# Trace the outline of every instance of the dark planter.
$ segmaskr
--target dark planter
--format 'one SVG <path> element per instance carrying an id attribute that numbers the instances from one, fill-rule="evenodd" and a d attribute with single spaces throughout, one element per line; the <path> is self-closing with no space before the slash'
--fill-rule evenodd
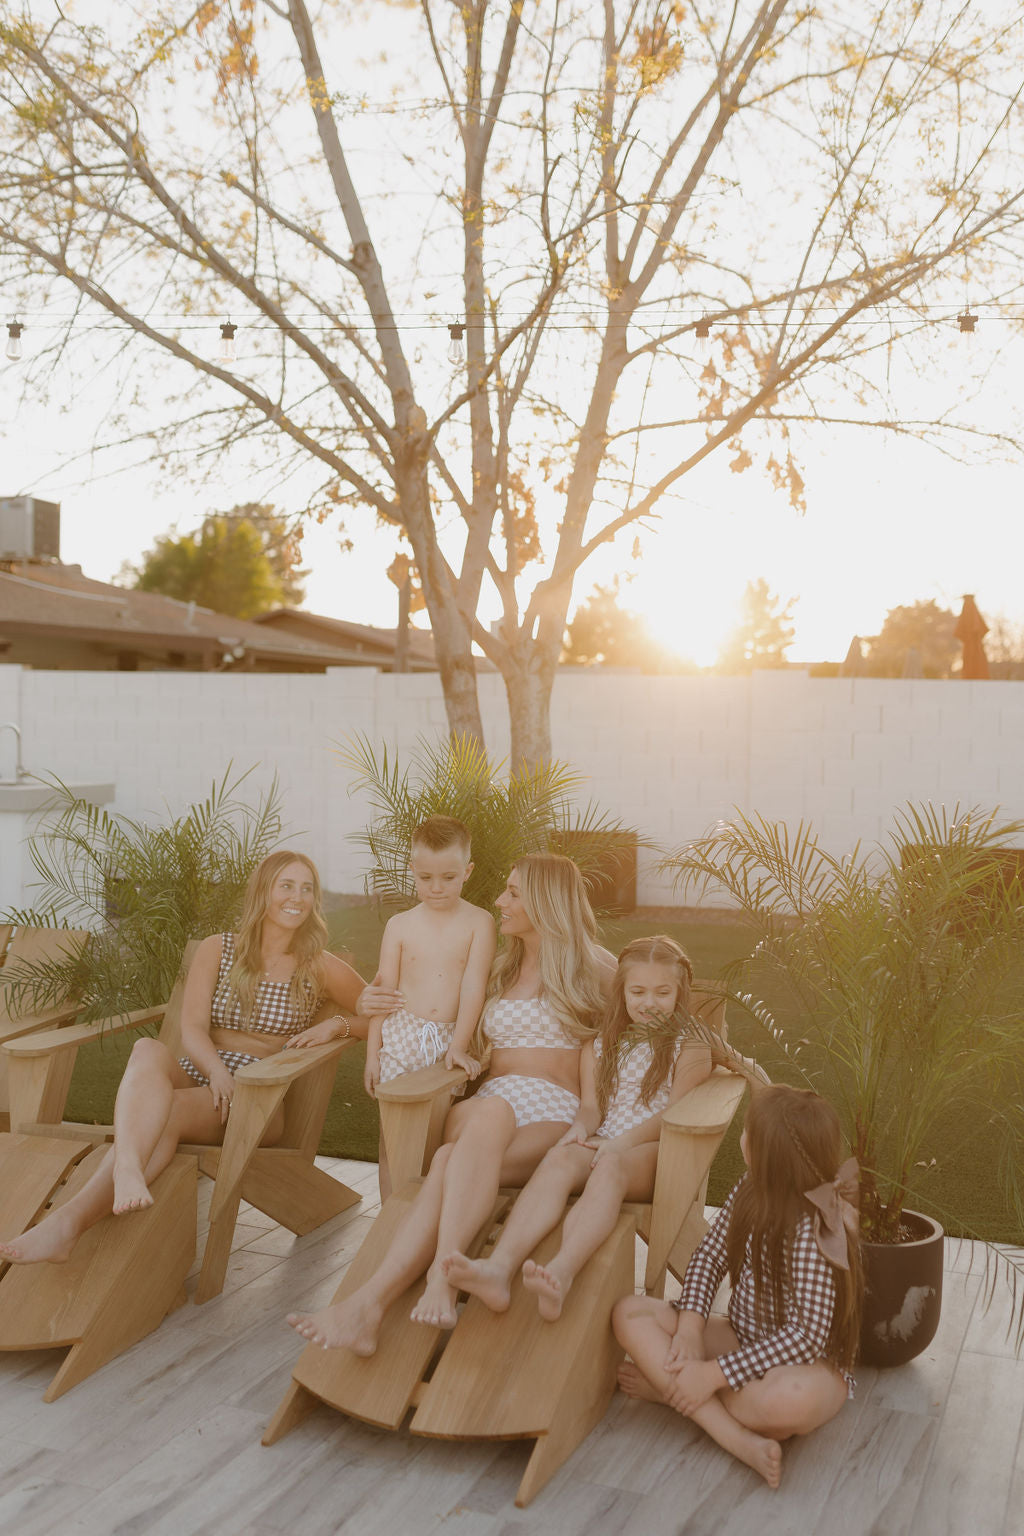
<path id="1" fill-rule="evenodd" d="M 859 1358 L 861 1364 L 878 1367 L 900 1366 L 913 1359 L 927 1347 L 937 1331 L 941 1306 L 943 1263 L 943 1229 L 935 1220 L 914 1211 L 903 1211 L 903 1223 L 915 1233 L 914 1240 L 896 1244 L 862 1243 L 866 1283 Z"/>

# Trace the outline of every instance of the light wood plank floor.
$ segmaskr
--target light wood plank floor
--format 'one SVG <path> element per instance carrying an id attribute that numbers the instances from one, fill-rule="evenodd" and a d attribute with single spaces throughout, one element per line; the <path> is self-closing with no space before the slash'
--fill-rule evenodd
<path id="1" fill-rule="evenodd" d="M 259 1446 L 260 1436 L 288 1381 L 298 1344 L 282 1315 L 327 1301 L 377 1209 L 375 1164 L 323 1162 L 364 1194 L 363 1205 L 300 1240 L 244 1207 L 223 1295 L 205 1306 L 183 1306 L 151 1337 L 50 1406 L 40 1400 L 55 1367 L 52 1353 L 0 1354 L 0 1528 L 26 1536 L 144 1536 L 270 1536 L 274 1533 L 443 1536 L 616 1536 L 627 1528 L 638 1536 L 772 1536 L 885 1533 L 917 1536 L 1024 1536 L 1024 1368 L 1007 1336 L 1008 1299 L 1001 1288 L 986 1311 L 981 1262 L 972 1244 L 948 1244 L 943 1318 L 937 1340 L 924 1357 L 897 1372 L 860 1371 L 857 1394 L 829 1427 L 786 1449 L 782 1490 L 774 1494 L 676 1414 L 617 1396 L 605 1420 L 528 1509 L 516 1511 L 512 1501 L 532 1443 L 447 1443 L 378 1431 L 322 1409 L 272 1449 Z"/>

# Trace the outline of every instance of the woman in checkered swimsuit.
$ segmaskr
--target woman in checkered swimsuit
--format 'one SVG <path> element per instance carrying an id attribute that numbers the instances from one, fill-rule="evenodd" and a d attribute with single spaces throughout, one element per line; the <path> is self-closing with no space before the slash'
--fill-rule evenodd
<path id="1" fill-rule="evenodd" d="M 510 1305 L 513 1276 L 522 1268 L 524 1286 L 535 1294 L 541 1317 L 555 1322 L 577 1274 L 614 1229 L 623 1201 L 652 1199 L 662 1113 L 669 1105 L 708 1077 L 713 1066 L 709 1039 L 690 1015 L 691 965 L 685 953 L 671 937 L 635 939 L 622 951 L 599 1034 L 582 1048 L 582 1100 L 572 1125 L 544 1158 L 515 1203 L 496 1245 L 486 1258 L 472 1259 L 460 1251 L 447 1256 L 442 1265 L 450 1282 L 500 1312 Z M 559 1224 L 572 1193 L 581 1195 L 564 1220 L 561 1247 L 542 1267 L 529 1258 L 542 1238 Z M 493 1083 L 499 1093 L 505 1078 Z"/>
<path id="2" fill-rule="evenodd" d="M 239 933 L 214 935 L 199 943 L 186 980 L 181 1021 L 183 1056 L 176 1058 L 160 1040 L 138 1039 L 117 1092 L 114 1142 L 105 1159 L 79 1193 L 11 1243 L 0 1245 L 0 1259 L 25 1263 L 66 1259 L 81 1233 L 105 1215 L 131 1212 L 152 1204 L 149 1186 L 170 1161 L 180 1142 L 222 1143 L 239 1067 L 290 1046 L 313 1046 L 352 1032 L 365 1038 L 369 1015 L 396 1006 L 396 995 L 366 986 L 353 969 L 324 950 L 327 932 L 320 910 L 320 882 L 315 868 L 305 856 L 284 850 L 267 857 L 249 878 Z M 270 1143 L 280 1137 L 284 1115 L 279 1111 L 265 1138 Z M 339 1016 L 338 1009 L 365 1015 L 354 1022 Z M 331 1016 L 311 1025 L 317 1011 Z"/>
<path id="3" fill-rule="evenodd" d="M 479 1035 L 479 1049 L 490 1051 L 488 1078 L 480 1090 L 452 1109 L 445 1130 L 445 1142 L 435 1155 L 423 1186 L 376 1274 L 343 1301 L 311 1314 L 292 1314 L 288 1320 L 304 1337 L 327 1347 L 347 1347 L 362 1355 L 373 1354 L 385 1310 L 426 1270 L 426 1289 L 412 1312 L 413 1319 L 432 1326 L 453 1327 L 456 1293 L 443 1271 L 442 1258 L 467 1246 L 490 1215 L 499 1185 L 524 1183 L 545 1154 L 574 1122 L 579 1110 L 581 1044 L 593 1035 L 614 968 L 613 958 L 596 944 L 596 926 L 580 873 L 572 861 L 559 855 L 535 854 L 519 858 L 497 903 L 503 944 L 494 963 Z"/>
<path id="4" fill-rule="evenodd" d="M 620 1368 L 619 1382 L 626 1394 L 664 1403 L 692 1419 L 724 1447 L 777 1488 L 781 1477 L 781 1440 L 810 1432 L 835 1417 L 853 1389 L 851 1370 L 857 1350 L 863 1286 L 857 1230 L 857 1170 L 852 1158 L 841 1165 L 839 1117 L 828 1103 L 813 1093 L 777 1085 L 754 1091 L 740 1145 L 748 1168 L 689 1262 L 679 1300 L 670 1303 L 647 1297 L 627 1297 L 618 1303 L 612 1320 L 616 1335 L 632 1359 Z M 709 1316 L 718 1288 L 727 1275 L 732 1286 L 727 1319 Z"/>

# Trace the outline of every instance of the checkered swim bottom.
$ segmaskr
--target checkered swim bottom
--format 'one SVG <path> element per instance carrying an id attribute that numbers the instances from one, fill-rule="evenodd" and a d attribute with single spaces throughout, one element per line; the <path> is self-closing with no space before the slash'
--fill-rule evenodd
<path id="1" fill-rule="evenodd" d="M 517 1129 L 536 1123 L 553 1122 L 572 1124 L 579 1110 L 580 1100 L 575 1094 L 545 1079 L 514 1075 L 504 1075 L 494 1078 L 489 1078 L 477 1092 L 476 1098 L 498 1097 L 508 1103 L 514 1111 Z"/>
<path id="2" fill-rule="evenodd" d="M 241 1067 L 261 1059 L 251 1054 L 233 1051 L 218 1050 L 218 1054 L 221 1060 L 233 1075 Z M 177 1062 L 189 1076 L 200 1086 L 209 1086 L 209 1078 L 202 1074 L 188 1057 L 180 1057 Z"/>
<path id="3" fill-rule="evenodd" d="M 454 1023 L 440 1023 L 414 1015 L 407 1009 L 401 1007 L 385 1018 L 382 1025 L 382 1042 L 380 1054 L 380 1081 L 386 1083 L 401 1075 L 442 1061 L 451 1043 L 455 1028 Z"/>

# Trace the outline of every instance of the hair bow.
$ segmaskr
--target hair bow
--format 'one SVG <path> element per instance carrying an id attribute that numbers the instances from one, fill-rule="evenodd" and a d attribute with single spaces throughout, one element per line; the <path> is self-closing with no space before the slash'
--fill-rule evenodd
<path id="1" fill-rule="evenodd" d="M 821 1255 L 834 1265 L 845 1270 L 849 1270 L 849 1238 L 859 1235 L 859 1216 L 855 1205 L 859 1195 L 859 1169 L 855 1159 L 851 1156 L 841 1165 L 833 1179 L 805 1193 L 805 1197 L 815 1209 L 813 1219 L 815 1240 Z"/>

